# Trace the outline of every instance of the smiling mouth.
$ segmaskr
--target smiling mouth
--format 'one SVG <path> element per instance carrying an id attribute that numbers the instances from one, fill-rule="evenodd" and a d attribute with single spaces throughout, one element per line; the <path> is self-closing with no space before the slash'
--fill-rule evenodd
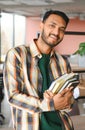
<path id="1" fill-rule="evenodd" d="M 55 39 L 53 40 L 58 40 L 58 36 L 52 35 L 50 35 L 50 38 Z"/>

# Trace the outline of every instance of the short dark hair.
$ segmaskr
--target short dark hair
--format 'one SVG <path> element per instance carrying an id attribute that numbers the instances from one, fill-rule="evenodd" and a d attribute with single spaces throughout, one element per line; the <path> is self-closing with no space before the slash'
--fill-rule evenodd
<path id="1" fill-rule="evenodd" d="M 68 17 L 64 12 L 56 10 L 50 10 L 46 12 L 43 17 L 42 21 L 45 22 L 48 17 L 52 14 L 59 15 L 60 16 L 65 20 L 66 24 L 67 25 L 69 21 L 69 18 Z"/>

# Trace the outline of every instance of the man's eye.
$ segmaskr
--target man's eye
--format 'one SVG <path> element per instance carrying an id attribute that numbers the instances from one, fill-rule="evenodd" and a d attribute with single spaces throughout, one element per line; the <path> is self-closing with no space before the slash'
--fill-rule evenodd
<path id="1" fill-rule="evenodd" d="M 55 25 L 51 24 L 50 27 L 55 28 Z"/>
<path id="2" fill-rule="evenodd" d="M 64 34 L 65 30 L 66 29 L 61 28 L 60 31 L 62 31 Z"/>

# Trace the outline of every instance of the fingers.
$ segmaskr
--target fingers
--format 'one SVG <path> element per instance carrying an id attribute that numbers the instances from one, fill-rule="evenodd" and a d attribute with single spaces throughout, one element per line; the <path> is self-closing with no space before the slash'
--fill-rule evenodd
<path id="1" fill-rule="evenodd" d="M 74 88 L 75 87 L 71 86 L 68 88 L 72 91 Z"/>
<path id="2" fill-rule="evenodd" d="M 67 88 L 62 91 L 62 92 L 57 94 L 53 94 L 51 91 L 47 90 L 45 91 L 43 97 L 44 95 L 44 98 L 47 102 L 51 100 L 52 98 L 54 102 L 54 106 L 56 110 L 70 109 L 71 107 L 71 102 L 72 94 L 73 96 L 71 89 L 73 88 L 71 87 L 72 88 Z"/>
<path id="3" fill-rule="evenodd" d="M 60 92 L 60 95 L 63 96 L 67 93 L 69 89 L 67 88 L 63 90 Z"/>
<path id="4" fill-rule="evenodd" d="M 72 87 L 68 88 L 65 88 L 61 93 L 60 91 L 61 96 L 66 96 L 64 95 L 70 93 L 72 95 L 73 94 L 71 90 L 74 88 Z"/>
<path id="5" fill-rule="evenodd" d="M 53 97 L 54 94 L 52 92 L 48 90 L 47 90 L 43 93 L 46 94 L 49 96 Z"/>
<path id="6" fill-rule="evenodd" d="M 60 93 L 57 94 L 53 97 L 55 109 L 57 110 L 70 109 L 72 102 L 71 97 L 72 99 L 73 94 L 71 90 L 71 88 L 67 88 L 65 89 Z"/>
<path id="7" fill-rule="evenodd" d="M 47 89 L 44 93 L 44 98 L 50 99 L 54 97 L 52 96 L 54 96 L 52 92 L 48 90 Z"/>

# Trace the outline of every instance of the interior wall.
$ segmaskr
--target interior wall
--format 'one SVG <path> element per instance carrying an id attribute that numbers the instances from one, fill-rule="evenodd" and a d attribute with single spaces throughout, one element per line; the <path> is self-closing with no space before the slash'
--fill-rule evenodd
<path id="1" fill-rule="evenodd" d="M 85 42 L 85 35 L 65 35 L 63 41 L 54 49 L 56 49 L 60 52 L 58 53 L 65 54 L 72 54 L 78 49 L 80 42 Z M 32 39 L 37 37 L 37 34 L 40 30 L 39 26 L 40 24 L 40 18 L 27 18 L 26 29 L 26 43 L 28 44 Z M 67 27 L 66 31 L 79 32 L 85 32 L 85 20 L 80 20 L 77 18 L 73 19 L 70 19 L 70 21 Z"/>
<path id="2" fill-rule="evenodd" d="M 37 38 L 38 34 L 40 30 L 40 18 L 37 17 L 33 18 L 34 17 L 31 18 L 27 17 L 26 24 L 26 44 L 30 44 L 29 43 L 32 39 Z"/>
<path id="3" fill-rule="evenodd" d="M 65 35 L 63 40 L 56 48 L 60 53 L 65 54 L 72 54 L 78 49 L 79 45 L 81 42 L 85 42 L 85 35 Z M 71 19 L 67 27 L 67 30 L 65 31 L 79 32 L 85 32 L 85 20 L 81 20 L 81 21 L 77 18 L 75 19 Z"/>

